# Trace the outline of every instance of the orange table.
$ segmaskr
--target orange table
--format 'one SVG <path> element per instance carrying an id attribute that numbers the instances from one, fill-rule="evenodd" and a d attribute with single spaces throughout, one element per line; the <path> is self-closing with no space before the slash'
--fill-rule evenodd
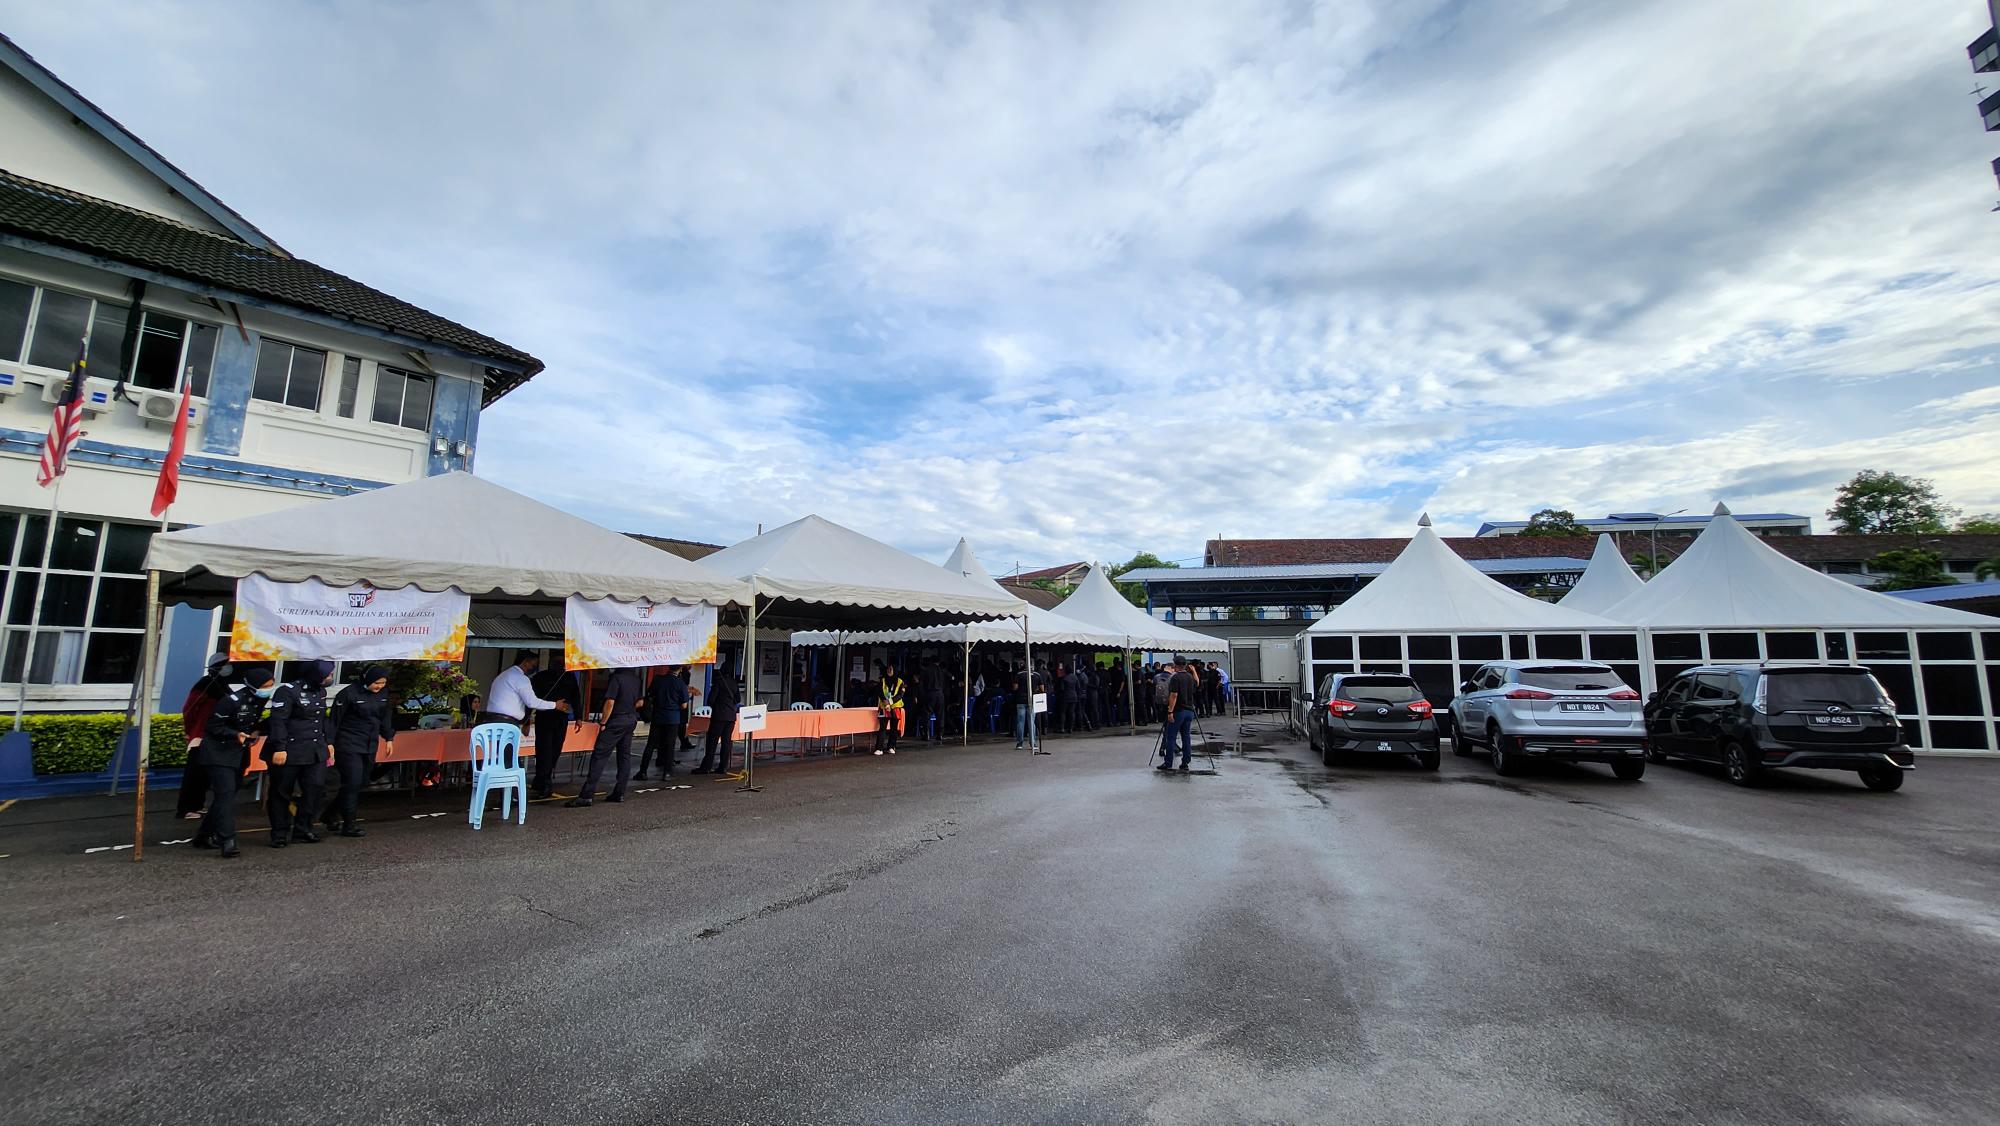
<path id="1" fill-rule="evenodd" d="M 470 729 L 439 729 L 398 731 L 392 751 L 386 742 L 377 747 L 376 765 L 415 762 L 443 764 L 470 762 Z M 566 725 L 563 754 L 591 751 L 600 728 L 596 723 L 585 722 Z M 248 774 L 262 772 L 267 768 L 261 757 L 263 737 L 253 740 Z M 522 759 L 532 758 L 535 752 L 535 744 L 531 736 L 524 740 L 521 752 Z"/>
<path id="2" fill-rule="evenodd" d="M 768 711 L 765 728 L 754 736 L 760 742 L 825 739 L 843 736 L 871 735 L 877 730 L 877 711 L 873 708 L 828 709 Z M 700 716 L 689 720 L 689 736 L 706 733 L 709 726 L 709 716 Z M 733 734 L 735 741 L 744 741 L 747 737 L 738 729 Z"/>

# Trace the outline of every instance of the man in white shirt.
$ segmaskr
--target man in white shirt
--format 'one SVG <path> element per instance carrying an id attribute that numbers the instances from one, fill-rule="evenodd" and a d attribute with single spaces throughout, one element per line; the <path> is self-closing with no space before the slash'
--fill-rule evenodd
<path id="1" fill-rule="evenodd" d="M 542 699 L 533 692 L 530 678 L 540 666 L 539 653 L 523 650 L 518 652 L 515 663 L 496 677 L 487 694 L 486 707 L 480 718 L 480 722 L 510 722 L 518 726 L 524 725 L 530 711 L 568 710 L 568 703 Z"/>

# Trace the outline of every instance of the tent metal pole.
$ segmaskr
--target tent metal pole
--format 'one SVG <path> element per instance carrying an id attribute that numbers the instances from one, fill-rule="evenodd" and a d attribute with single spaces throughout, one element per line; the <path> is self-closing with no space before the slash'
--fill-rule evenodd
<path id="1" fill-rule="evenodd" d="M 1042 753 L 1040 741 L 1044 733 L 1036 720 L 1034 667 L 1032 655 L 1032 643 L 1030 622 L 1025 613 L 1021 619 L 1024 637 L 1024 656 L 1026 664 L 1024 675 L 1029 698 L 1025 721 L 1027 728 L 1028 743 L 1031 754 Z"/>
<path id="2" fill-rule="evenodd" d="M 964 672 L 961 688 L 961 746 L 969 746 L 969 728 L 971 716 L 970 675 L 970 654 L 973 644 L 969 639 L 963 644 L 964 660 Z"/>
<path id="3" fill-rule="evenodd" d="M 1123 652 L 1127 692 L 1128 733 L 1136 736 L 1136 706 L 1135 683 L 1133 665 L 1133 656 L 1128 636 Z"/>
<path id="4" fill-rule="evenodd" d="M 142 644 L 142 654 L 139 678 L 139 713 L 134 825 L 134 862 L 142 861 L 145 820 L 145 805 L 152 719 L 155 709 L 152 698 L 155 665 L 157 661 L 160 629 L 160 573 L 156 570 L 148 570 L 146 589 L 146 630 Z"/>
<path id="5" fill-rule="evenodd" d="M 756 652 L 757 595 L 753 578 L 751 591 L 752 597 L 746 631 L 745 660 L 744 672 L 746 688 L 747 704 L 739 696 L 739 707 L 755 705 L 758 681 L 757 677 Z M 754 764 L 754 733 L 745 732 L 745 754 L 743 776 L 743 784 L 738 792 L 756 792 L 752 779 Z"/>

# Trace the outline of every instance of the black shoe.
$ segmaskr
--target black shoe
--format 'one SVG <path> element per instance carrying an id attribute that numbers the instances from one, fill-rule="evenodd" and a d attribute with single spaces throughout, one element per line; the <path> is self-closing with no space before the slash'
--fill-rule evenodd
<path id="1" fill-rule="evenodd" d="M 290 838 L 292 843 L 316 844 L 321 842 L 323 838 L 318 834 L 307 829 L 303 833 L 295 831 Z"/>
<path id="2" fill-rule="evenodd" d="M 530 800 L 547 800 L 553 797 L 553 790 L 537 790 L 530 793 Z"/>
<path id="3" fill-rule="evenodd" d="M 221 857 L 226 859 L 238 857 L 240 852 L 234 838 L 227 838 L 219 842 L 220 853 Z"/>
<path id="4" fill-rule="evenodd" d="M 287 847 L 289 843 L 287 839 L 281 837 L 273 836 L 267 843 L 268 847 L 275 849 L 281 849 Z"/>
<path id="5" fill-rule="evenodd" d="M 190 846 L 195 849 L 206 850 L 213 850 L 218 847 L 212 838 L 204 837 L 198 837 L 190 841 Z"/>
<path id="6" fill-rule="evenodd" d="M 1188 763 L 1183 763 L 1177 768 L 1177 772 L 1185 774 L 1190 772 L 1190 767 Z"/>
<path id="7" fill-rule="evenodd" d="M 566 808 L 580 808 L 593 806 L 594 802 L 591 798 L 579 796 L 571 799 L 564 803 Z"/>
<path id="8" fill-rule="evenodd" d="M 349 822 L 344 824 L 338 831 L 338 836 L 349 838 L 359 838 L 365 836 L 365 831 L 353 823 Z"/>
<path id="9" fill-rule="evenodd" d="M 1164 762 L 1156 766 L 1156 770 L 1164 772 L 1173 770 L 1170 762 Z"/>
<path id="10" fill-rule="evenodd" d="M 700 766 L 689 772 L 692 774 L 707 774 L 715 772 L 709 766 Z"/>
<path id="11" fill-rule="evenodd" d="M 603 799 L 608 803 L 622 803 L 626 800 L 622 792 L 614 792 Z"/>

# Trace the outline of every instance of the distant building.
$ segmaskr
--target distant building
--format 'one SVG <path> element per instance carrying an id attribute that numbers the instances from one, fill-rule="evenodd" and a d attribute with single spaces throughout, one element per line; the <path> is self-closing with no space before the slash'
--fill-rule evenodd
<path id="1" fill-rule="evenodd" d="M 124 710 L 138 663 L 144 615 L 142 561 L 157 523 L 148 510 L 184 384 L 193 388 L 193 412 L 174 524 L 206 524 L 473 466 L 481 410 L 542 371 L 542 362 L 517 348 L 291 254 L 7 39 L 0 36 L 0 563 L 0 594 L 7 608 L 0 696 L 11 704 L 26 669 L 30 705 L 40 710 Z M 36 485 L 37 461 L 56 398 L 85 337 L 89 343 L 88 421 L 61 486 L 62 517 L 42 570 L 50 491 Z M 163 699 L 171 709 L 226 625 L 211 612 L 181 609 L 169 616 Z M 37 586 L 48 588 L 32 661 L 26 651 Z"/>
<path id="2" fill-rule="evenodd" d="M 1988 0 L 1988 28 L 1967 46 L 1967 51 L 1972 68 L 1977 74 L 2000 73 L 2000 0 Z M 2000 89 L 1985 95 L 1978 105 L 1983 127 L 1989 132 L 2000 131 Z M 1991 163 L 1996 179 L 2000 179 L 2000 157 Z"/>
<path id="3" fill-rule="evenodd" d="M 1057 587 L 1072 587 L 1080 583 L 1089 568 L 1088 562 L 1078 562 L 1053 566 L 1007 576 L 1001 581 L 1017 585 L 1032 585 L 1038 582 L 1046 581 Z"/>
<path id="4" fill-rule="evenodd" d="M 1708 514 L 1663 516 L 1651 513 L 1614 513 L 1601 518 L 1578 518 L 1577 523 L 1594 533 L 1659 532 L 1699 533 L 1713 517 Z M 1751 513 L 1736 518 L 1740 524 L 1758 536 L 1811 535 L 1811 518 L 1801 515 L 1781 513 Z M 1528 519 L 1483 522 L 1475 534 L 1480 538 L 1518 535 L 1530 526 Z"/>

